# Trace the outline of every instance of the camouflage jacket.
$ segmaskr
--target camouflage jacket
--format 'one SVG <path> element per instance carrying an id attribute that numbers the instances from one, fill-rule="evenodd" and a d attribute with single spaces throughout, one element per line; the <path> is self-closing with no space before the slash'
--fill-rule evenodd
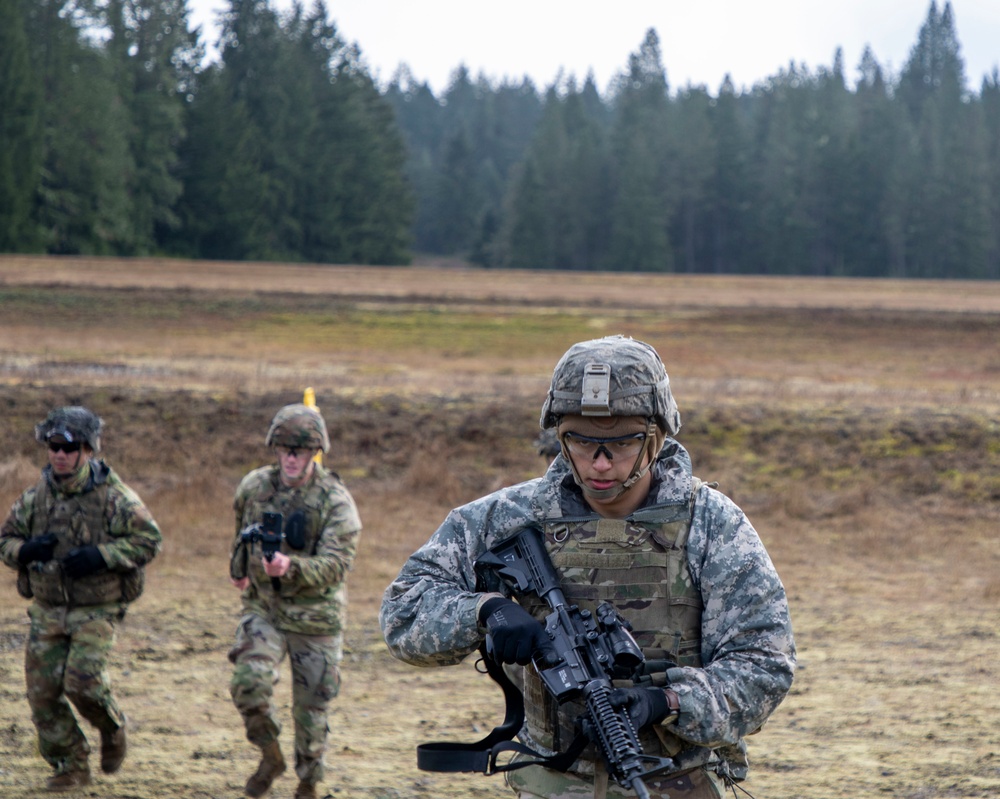
<path id="1" fill-rule="evenodd" d="M 259 468 L 245 476 L 237 489 L 234 502 L 236 530 L 232 551 L 230 575 L 237 579 L 249 575 L 250 583 L 242 597 L 244 611 L 266 617 L 276 628 L 289 632 L 314 635 L 334 635 L 341 632 L 347 603 L 346 577 L 355 557 L 361 522 L 352 496 L 336 474 L 317 464 L 311 477 L 303 486 L 292 488 L 282 486 L 276 464 Z M 293 548 L 288 541 L 282 541 L 281 550 L 292 561 L 288 571 L 280 580 L 280 591 L 275 591 L 263 568 L 260 549 L 255 547 L 252 555 L 240 538 L 241 531 L 253 524 L 260 523 L 265 512 L 281 513 L 286 525 L 294 518 L 304 527 L 299 549 Z"/>
<path id="2" fill-rule="evenodd" d="M 161 532 L 141 499 L 113 470 L 100 460 L 90 460 L 67 480 L 57 481 L 52 479 L 50 466 L 42 470 L 42 481 L 24 492 L 14 503 L 7 518 L 0 529 L 0 557 L 7 566 L 18 568 L 18 555 L 23 544 L 32 534 L 37 515 L 46 511 L 36 505 L 40 497 L 49 496 L 54 502 L 79 496 L 93 490 L 96 482 L 108 487 L 103 511 L 104 529 L 100 531 L 87 531 L 81 517 L 74 518 L 67 529 L 58 532 L 59 540 L 54 554 L 55 559 L 62 557 L 74 546 L 93 543 L 97 545 L 106 564 L 108 572 L 122 574 L 140 569 L 155 557 L 162 545 Z M 97 576 L 76 581 L 84 582 Z"/>
<path id="3" fill-rule="evenodd" d="M 680 717 L 669 729 L 692 745 L 684 763 L 694 764 L 715 759 L 710 750 L 726 751 L 739 746 L 743 737 L 758 730 L 786 695 L 794 677 L 795 651 L 785 590 L 763 545 L 746 516 L 728 497 L 704 484 L 696 494 L 686 556 L 689 570 L 702 598 L 701 667 L 676 667 L 666 672 L 671 688 L 680 695 Z M 430 540 L 410 557 L 384 593 L 380 613 L 382 632 L 394 656 L 419 666 L 454 665 L 479 647 L 485 634 L 476 616 L 486 590 L 510 593 L 501 583 L 477 586 L 474 563 L 483 552 L 527 524 L 557 515 L 568 517 L 592 514 L 573 480 L 568 464 L 560 455 L 543 477 L 503 489 L 452 511 Z M 668 439 L 653 469 L 654 479 L 646 505 L 682 501 L 691 494 L 693 482 L 689 455 L 676 441 Z"/>

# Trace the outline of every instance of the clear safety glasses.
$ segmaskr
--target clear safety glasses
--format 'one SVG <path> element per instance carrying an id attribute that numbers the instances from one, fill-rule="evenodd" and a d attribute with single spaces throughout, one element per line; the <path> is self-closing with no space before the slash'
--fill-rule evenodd
<path id="1" fill-rule="evenodd" d="M 602 451 L 610 461 L 619 458 L 627 460 L 634 460 L 638 457 L 646 443 L 647 435 L 642 433 L 610 438 L 597 438 L 568 431 L 562 434 L 562 440 L 570 454 L 577 457 L 595 460 Z"/>

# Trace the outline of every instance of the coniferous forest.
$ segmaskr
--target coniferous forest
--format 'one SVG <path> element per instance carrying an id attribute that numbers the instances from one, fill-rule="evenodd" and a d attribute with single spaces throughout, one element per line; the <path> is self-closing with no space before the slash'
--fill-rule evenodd
<path id="1" fill-rule="evenodd" d="M 386 86 L 375 82 L 358 47 L 347 43 L 321 0 L 279 15 L 268 0 L 228 0 L 215 58 L 208 59 L 200 31 L 189 32 L 186 0 L 0 0 L 0 252 L 142 256 L 328 263 L 406 264 L 415 253 L 454 256 L 496 268 L 1000 279 L 1000 75 L 966 76 L 952 5 L 931 2 L 902 69 L 890 73 L 868 49 L 858 65 L 845 65 L 838 50 L 829 66 L 794 64 L 750 88 L 671 86 L 655 29 L 622 58 L 622 71 L 602 95 L 592 77 L 563 76 L 550 86 L 472 75 L 460 64 L 440 97 L 401 65 Z"/>

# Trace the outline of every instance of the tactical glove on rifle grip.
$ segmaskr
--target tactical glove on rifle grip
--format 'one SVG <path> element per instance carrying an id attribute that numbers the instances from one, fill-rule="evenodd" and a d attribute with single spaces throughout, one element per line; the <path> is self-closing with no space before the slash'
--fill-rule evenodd
<path id="1" fill-rule="evenodd" d="M 657 687 L 635 687 L 631 688 L 615 688 L 608 696 L 608 700 L 613 707 L 625 707 L 636 731 L 661 721 L 668 716 L 670 709 L 666 694 L 663 688 Z"/>
<path id="2" fill-rule="evenodd" d="M 487 628 L 489 633 L 488 647 L 499 662 L 526 665 L 531 662 L 532 655 L 539 651 L 548 654 L 553 648 L 543 625 L 518 604 L 506 598 L 496 597 L 485 602 L 480 610 L 480 620 Z"/>
<path id="3" fill-rule="evenodd" d="M 25 541 L 22 545 L 18 553 L 18 561 L 22 566 L 26 566 L 34 561 L 45 562 L 52 558 L 57 542 L 57 538 L 55 534 L 51 533 L 47 533 L 42 536 Z"/>

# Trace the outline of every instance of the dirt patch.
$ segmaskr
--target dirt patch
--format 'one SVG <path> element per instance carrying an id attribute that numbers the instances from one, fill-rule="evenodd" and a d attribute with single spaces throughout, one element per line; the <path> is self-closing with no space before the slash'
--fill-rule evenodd
<path id="1" fill-rule="evenodd" d="M 53 405 L 84 403 L 104 416 L 107 460 L 141 493 L 165 532 L 165 552 L 150 566 L 147 592 L 129 613 L 115 651 L 112 676 L 132 729 L 130 754 L 120 774 L 97 779 L 81 796 L 136 799 L 237 797 L 257 760 L 228 697 L 229 649 L 240 608 L 226 577 L 232 494 L 241 475 L 264 460 L 263 436 L 273 412 L 313 384 L 335 443 L 328 460 L 357 498 L 365 528 L 353 574 L 342 693 L 333 706 L 326 792 L 354 799 L 473 799 L 510 796 L 499 777 L 430 774 L 416 770 L 415 746 L 431 740 L 474 741 L 503 717 L 503 697 L 471 661 L 450 669 L 420 670 L 392 660 L 376 625 L 380 595 L 409 553 L 427 538 L 452 506 L 538 473 L 543 464 L 532 448 L 540 401 L 554 362 L 571 341 L 618 331 L 652 342 L 666 357 L 685 423 L 680 435 L 701 478 L 715 481 L 749 513 L 788 588 L 801 665 L 791 693 L 763 731 L 749 740 L 752 771 L 747 787 L 758 799 L 954 798 L 1000 796 L 1000 746 L 997 654 L 1000 614 L 1000 368 L 996 345 L 1000 322 L 997 285 L 847 281 L 690 280 L 678 275 L 637 286 L 624 277 L 475 273 L 464 270 L 401 270 L 0 258 L 0 438 L 0 513 L 36 478 L 41 455 L 30 431 Z M 0 574 L 0 796 L 35 798 L 46 777 L 23 692 L 24 605 L 6 568 Z M 291 748 L 287 669 L 280 685 L 286 754 Z M 271 795 L 290 796 L 296 781 L 286 774 Z"/>
<path id="2" fill-rule="evenodd" d="M 995 534 L 1000 496 L 980 494 L 976 485 L 997 473 L 996 428 L 977 418 L 884 415 L 831 418 L 722 407 L 689 412 L 682 436 L 704 478 L 717 479 L 745 506 L 764 538 L 790 593 L 801 665 L 792 693 L 763 732 L 750 740 L 754 771 L 748 787 L 756 797 L 989 797 L 1000 791 L 997 677 L 1000 548 Z M 228 651 L 238 616 L 238 598 L 225 579 L 230 495 L 240 475 L 263 456 L 259 439 L 282 396 L 209 396 L 183 392 L 103 396 L 109 457 L 144 495 L 166 532 L 166 549 L 150 570 L 148 592 L 131 610 L 117 645 L 113 678 L 133 731 L 129 760 L 120 775 L 99 778 L 84 794 L 95 797 L 237 797 L 256 762 L 228 696 Z M 326 789 L 331 796 L 422 799 L 507 796 L 500 777 L 430 774 L 415 769 L 415 746 L 430 740 L 473 741 L 503 718 L 503 697 L 469 662 L 449 669 L 417 670 L 390 658 L 376 624 L 380 591 L 454 503 L 533 474 L 541 465 L 531 448 L 533 412 L 501 405 L 453 404 L 446 410 L 388 399 L 378 407 L 332 399 L 325 406 L 337 444 L 330 465 L 341 469 L 359 504 L 366 527 L 354 575 L 342 694 L 334 704 Z M 24 603 L 14 593 L 12 572 L 0 585 L 0 754 L 0 793 L 11 798 L 34 797 L 47 774 L 39 757 L 23 691 Z M 91 400 L 85 391 L 0 388 L 0 434 L 22 447 L 0 472 L 2 501 L 9 505 L 38 454 L 24 433 L 50 403 Z M 287 671 L 278 690 L 286 723 L 284 748 L 290 747 Z M 295 780 L 285 776 L 273 795 L 291 795 Z"/>

